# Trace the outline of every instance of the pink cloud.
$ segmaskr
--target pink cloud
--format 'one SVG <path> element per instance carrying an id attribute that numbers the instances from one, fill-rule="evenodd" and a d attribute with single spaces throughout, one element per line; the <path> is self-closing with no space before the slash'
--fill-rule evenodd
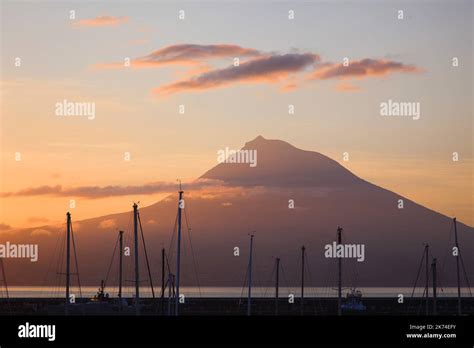
<path id="1" fill-rule="evenodd" d="M 117 26 L 128 22 L 129 18 L 125 16 L 117 17 L 103 15 L 105 16 L 99 16 L 95 18 L 85 19 L 78 20 L 73 23 L 73 26 L 80 27 L 106 27 Z"/>
<path id="2" fill-rule="evenodd" d="M 373 59 L 368 58 L 351 62 L 346 67 L 342 64 L 328 63 L 322 64 L 312 73 L 308 77 L 308 79 L 313 80 L 340 79 L 349 79 L 351 78 L 360 79 L 372 77 L 379 77 L 391 74 L 396 72 L 401 73 L 413 73 L 422 72 L 423 70 L 413 65 L 407 65 L 403 63 L 381 59 Z"/>
<path id="3" fill-rule="evenodd" d="M 247 48 L 236 45 L 226 44 L 205 45 L 193 44 L 179 44 L 167 46 L 152 52 L 145 56 L 136 58 L 131 61 L 131 67 L 138 68 L 160 67 L 167 65 L 194 65 L 199 64 L 203 61 L 211 59 L 216 59 L 234 57 L 248 57 L 259 56 L 261 53 L 257 50 L 251 48 Z M 98 68 L 123 68 L 123 63 L 100 63 L 95 66 Z"/>
<path id="4" fill-rule="evenodd" d="M 196 91 L 222 87 L 239 82 L 258 82 L 273 83 L 278 82 L 292 74 L 298 73 L 310 67 L 320 60 L 319 56 L 315 54 L 309 53 L 300 54 L 296 53 L 277 55 L 258 57 L 243 63 L 238 66 L 230 66 L 226 68 L 212 70 L 191 78 L 182 80 L 160 87 L 154 89 L 153 93 L 158 95 L 179 93 L 186 91 Z"/>

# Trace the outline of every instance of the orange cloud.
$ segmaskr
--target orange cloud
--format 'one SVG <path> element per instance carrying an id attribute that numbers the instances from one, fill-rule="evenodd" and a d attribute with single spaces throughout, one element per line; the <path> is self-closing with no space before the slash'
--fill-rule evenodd
<path id="1" fill-rule="evenodd" d="M 258 82 L 275 83 L 288 76 L 305 70 L 313 65 L 321 59 L 318 55 L 310 53 L 298 54 L 300 53 L 292 53 L 290 54 L 265 56 L 252 59 L 237 66 L 230 66 L 226 68 L 212 70 L 192 78 L 179 81 L 171 84 L 156 88 L 152 92 L 157 95 L 180 93 L 184 91 L 192 91 L 203 90 L 221 87 L 240 82 Z"/>
<path id="2" fill-rule="evenodd" d="M 225 44 L 208 45 L 190 44 L 180 44 L 176 45 L 171 45 L 157 50 L 145 56 L 133 59 L 131 62 L 131 67 L 139 68 L 156 67 L 167 65 L 192 65 L 201 64 L 202 60 L 236 57 L 248 57 L 259 56 L 261 53 L 257 50 L 250 48 L 245 48 L 237 45 Z M 97 68 L 123 68 L 123 63 L 101 63 L 96 65 Z"/>
<path id="3" fill-rule="evenodd" d="M 105 219 L 100 222 L 98 226 L 100 230 L 101 229 L 113 229 L 117 228 L 117 223 L 115 219 Z"/>
<path id="4" fill-rule="evenodd" d="M 101 186 L 62 187 L 61 185 L 32 187 L 15 192 L 4 192 L 0 193 L 0 197 L 4 198 L 13 197 L 46 196 L 69 197 L 84 197 L 94 199 L 109 197 L 144 194 L 151 194 L 172 192 L 176 190 L 176 182 L 155 182 L 142 185 L 132 185 L 126 186 L 112 185 L 100 187 Z M 194 190 L 201 190 L 215 187 L 219 187 L 223 185 L 222 181 L 207 179 L 200 179 L 195 181 L 183 184 L 186 188 Z"/>
<path id="5" fill-rule="evenodd" d="M 341 83 L 337 85 L 336 86 L 336 90 L 343 92 L 356 92 L 361 90 L 360 88 L 351 84 L 347 83 Z"/>
<path id="6" fill-rule="evenodd" d="M 289 83 L 285 85 L 280 88 L 281 91 L 284 92 L 289 92 L 294 90 L 298 88 L 298 85 L 295 83 Z"/>
<path id="7" fill-rule="evenodd" d="M 82 19 L 74 22 L 72 26 L 79 27 L 104 27 L 117 26 L 121 24 L 127 23 L 129 20 L 129 18 L 125 16 L 117 17 L 111 16 L 107 16 L 103 15 L 105 16 L 99 16 L 95 18 L 86 19 Z"/>
<path id="8" fill-rule="evenodd" d="M 322 64 L 307 78 L 311 80 L 342 79 L 348 79 L 352 78 L 361 79 L 371 77 L 381 77 L 395 72 L 404 73 L 414 73 L 421 72 L 423 70 L 413 65 L 408 65 L 398 62 L 381 59 L 372 59 L 368 58 L 352 62 L 351 61 L 347 67 L 342 64 L 328 63 Z"/>

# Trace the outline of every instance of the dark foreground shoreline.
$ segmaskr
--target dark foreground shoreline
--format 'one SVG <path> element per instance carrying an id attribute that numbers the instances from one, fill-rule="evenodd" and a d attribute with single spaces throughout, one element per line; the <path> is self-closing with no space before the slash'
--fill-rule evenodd
<path id="1" fill-rule="evenodd" d="M 393 316 L 426 316 L 426 300 L 422 298 L 405 298 L 404 303 L 398 303 L 398 298 L 368 297 L 361 300 L 366 310 L 345 309 L 342 315 L 354 315 L 359 316 L 370 315 Z M 179 304 L 179 314 L 187 316 L 238 316 L 247 314 L 247 298 L 186 298 L 183 304 Z M 40 316 L 65 315 L 64 298 L 0 298 L 0 315 L 36 315 Z M 68 315 L 112 315 L 136 315 L 136 310 L 133 298 L 124 298 L 120 304 L 119 298 L 112 298 L 107 301 L 96 302 L 85 298 L 78 298 L 75 304 L 69 305 Z M 278 316 L 297 316 L 301 314 L 309 316 L 324 316 L 337 314 L 337 298 L 305 298 L 302 306 L 300 299 L 295 297 L 294 303 L 289 303 L 288 298 L 279 298 L 278 303 Z M 174 312 L 174 300 L 170 301 L 166 298 L 141 298 L 139 315 L 148 316 L 166 316 Z M 457 315 L 457 298 L 453 297 L 448 298 L 444 297 L 438 299 L 436 303 L 436 313 L 432 297 L 428 301 L 428 315 Z M 252 298 L 251 314 L 258 316 L 272 316 L 277 314 L 277 305 L 274 298 Z M 462 315 L 474 315 L 474 297 L 464 297 L 462 301 Z"/>

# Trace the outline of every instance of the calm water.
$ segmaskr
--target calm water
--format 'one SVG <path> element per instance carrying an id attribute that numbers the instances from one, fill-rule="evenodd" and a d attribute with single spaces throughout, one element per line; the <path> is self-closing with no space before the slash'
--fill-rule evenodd
<path id="1" fill-rule="evenodd" d="M 200 289 L 196 287 L 181 287 L 180 292 L 187 297 L 247 297 L 247 288 L 243 289 L 239 287 L 201 287 Z M 11 286 L 9 289 L 9 296 L 15 298 L 58 297 L 64 296 L 65 292 L 64 287 L 60 288 L 56 287 L 19 287 Z M 395 297 L 402 293 L 406 297 L 410 297 L 413 289 L 408 287 L 396 288 L 368 287 L 357 288 L 362 291 L 363 296 L 368 297 Z M 337 297 L 337 289 L 332 288 L 312 287 L 307 287 L 305 290 L 305 297 Z M 274 288 L 268 287 L 269 288 L 254 287 L 252 290 L 252 297 L 274 297 Z M 300 287 L 279 287 L 280 297 L 286 297 L 290 294 L 294 294 L 298 298 L 300 294 Z M 442 289 L 438 289 L 438 297 L 453 297 L 457 296 L 457 288 L 446 288 Z M 83 297 L 93 297 L 99 288 L 89 286 L 81 288 Z M 152 297 L 151 289 L 148 287 L 140 287 L 140 297 Z M 123 294 L 127 297 L 132 297 L 134 293 L 134 287 L 123 287 Z M 118 292 L 117 287 L 107 287 L 106 291 L 112 297 L 116 297 Z M 418 297 L 423 295 L 423 289 L 417 288 L 413 296 Z M 70 292 L 80 297 L 78 287 L 72 287 Z M 462 290 L 462 296 L 470 296 L 467 287 Z M 160 296 L 161 288 L 157 287 L 155 290 L 155 296 Z M 345 296 L 349 289 L 343 289 L 343 296 Z M 5 292 L 0 291 L 0 297 L 5 297 Z M 432 288 L 429 293 L 432 294 Z"/>

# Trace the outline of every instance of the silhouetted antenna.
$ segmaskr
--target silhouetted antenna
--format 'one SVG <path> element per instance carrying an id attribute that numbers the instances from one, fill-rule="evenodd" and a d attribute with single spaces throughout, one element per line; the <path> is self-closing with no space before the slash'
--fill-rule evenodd
<path id="1" fill-rule="evenodd" d="M 433 295 L 433 315 L 437 315 L 437 273 L 436 269 L 437 259 L 435 258 L 433 258 L 431 266 L 432 271 Z"/>
<path id="2" fill-rule="evenodd" d="M 124 231 L 119 231 L 119 258 L 119 291 L 118 295 L 120 303 L 119 306 L 121 312 L 122 309 L 122 292 L 123 272 L 123 235 Z"/>
<path id="3" fill-rule="evenodd" d="M 133 203 L 133 217 L 134 239 L 134 248 L 135 270 L 135 305 L 136 315 L 140 315 L 139 300 L 139 262 L 138 231 L 138 207 L 137 203 Z"/>
<path id="4" fill-rule="evenodd" d="M 2 283 L 4 284 L 6 295 L 7 300 L 9 297 L 8 287 L 7 282 L 5 269 L 3 261 L 3 258 L 0 258 L 0 264 L 2 279 Z"/>
<path id="5" fill-rule="evenodd" d="M 305 261 L 305 246 L 303 245 L 301 249 L 302 255 L 302 268 L 301 273 L 301 303 L 300 314 L 303 315 L 304 311 L 304 285 Z"/>
<path id="6" fill-rule="evenodd" d="M 71 216 L 70 212 L 67 212 L 67 232 L 66 230 L 67 236 L 66 235 L 67 241 L 67 243 L 66 248 L 67 246 L 66 257 L 66 295 L 65 314 L 68 315 L 69 308 L 70 284 L 70 246 L 71 224 Z"/>
<path id="7" fill-rule="evenodd" d="M 339 257 L 338 260 L 338 316 L 342 315 L 342 258 Z M 337 230 L 337 240 L 338 240 L 337 244 L 340 245 L 342 244 L 342 231 L 343 231 L 342 227 L 338 227 Z"/>
<path id="8" fill-rule="evenodd" d="M 184 208 L 183 201 L 183 192 L 181 189 L 181 182 L 179 179 L 180 188 L 179 192 L 178 209 L 178 222 L 177 245 L 177 254 L 176 277 L 176 285 L 175 308 L 175 315 L 178 316 L 179 314 L 180 280 L 181 246 L 181 238 L 182 216 L 182 208 Z"/>
<path id="9" fill-rule="evenodd" d="M 247 312 L 247 316 L 251 316 L 251 302 L 252 296 L 251 298 L 252 282 L 252 266 L 253 246 L 253 242 L 254 234 L 250 234 L 250 253 L 249 257 L 248 276 L 248 301 Z"/>
<path id="10" fill-rule="evenodd" d="M 275 293 L 275 315 L 278 315 L 278 309 L 279 291 L 279 278 L 280 262 L 280 258 L 276 258 L 276 274 Z"/>
<path id="11" fill-rule="evenodd" d="M 425 308 L 426 315 L 429 315 L 429 257 L 428 259 L 429 253 L 429 247 L 428 243 L 425 247 L 425 270 L 426 276 L 425 274 L 426 280 L 425 286 L 426 304 L 426 310 Z"/>

